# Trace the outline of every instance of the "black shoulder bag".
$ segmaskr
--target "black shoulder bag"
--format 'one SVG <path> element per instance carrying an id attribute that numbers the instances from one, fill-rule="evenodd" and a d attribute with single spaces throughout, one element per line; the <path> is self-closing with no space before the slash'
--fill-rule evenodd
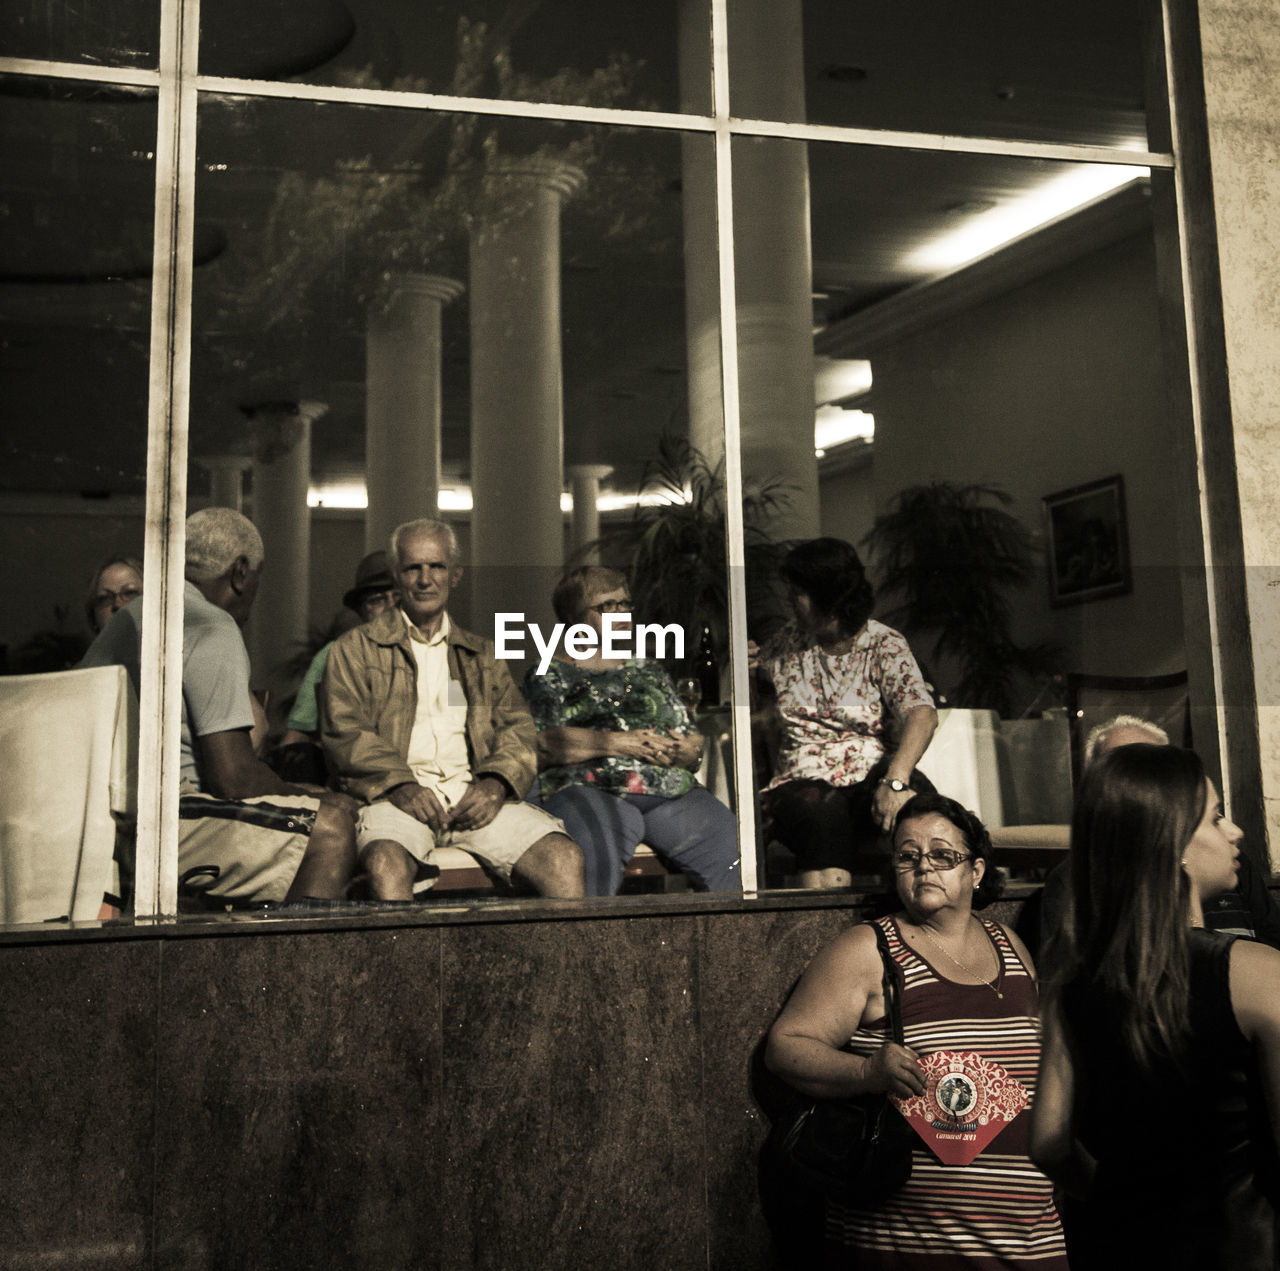
<path id="1" fill-rule="evenodd" d="M 901 1188 L 911 1174 L 915 1133 L 883 1092 L 848 1098 L 814 1100 L 774 1124 L 770 1136 L 775 1168 L 792 1182 L 831 1201 L 873 1208 Z M 883 968 L 883 992 L 893 1041 L 904 1045 L 898 973 L 881 926 L 872 923 Z"/>

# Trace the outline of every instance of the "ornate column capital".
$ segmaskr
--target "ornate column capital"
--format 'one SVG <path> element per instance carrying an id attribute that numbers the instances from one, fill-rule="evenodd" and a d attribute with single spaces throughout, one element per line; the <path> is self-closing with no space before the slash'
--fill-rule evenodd
<path id="1" fill-rule="evenodd" d="M 614 470 L 613 465 L 599 464 L 573 464 L 566 467 L 566 474 L 573 480 L 589 480 L 602 481 L 612 474 Z"/>
<path id="2" fill-rule="evenodd" d="M 385 271 L 370 306 L 386 310 L 401 299 L 420 298 L 446 305 L 463 293 L 465 286 L 461 281 L 439 275 Z"/>
<path id="3" fill-rule="evenodd" d="M 246 455 L 230 454 L 217 454 L 219 455 L 195 456 L 193 461 L 210 474 L 236 474 L 243 473 L 248 470 L 252 463 L 252 458 Z"/>
<path id="4" fill-rule="evenodd" d="M 493 199 L 515 190 L 531 186 L 556 193 L 562 200 L 570 197 L 578 191 L 586 181 L 585 172 L 578 166 L 556 159 L 541 157 L 532 157 L 524 159 L 500 158 L 490 163 L 484 177 L 485 194 Z"/>
<path id="5" fill-rule="evenodd" d="M 239 406 L 240 410 L 254 427 L 254 461 L 261 464 L 273 463 L 293 451 L 309 434 L 309 427 L 328 412 L 328 404 L 312 400 L 293 401 L 277 400 Z"/>

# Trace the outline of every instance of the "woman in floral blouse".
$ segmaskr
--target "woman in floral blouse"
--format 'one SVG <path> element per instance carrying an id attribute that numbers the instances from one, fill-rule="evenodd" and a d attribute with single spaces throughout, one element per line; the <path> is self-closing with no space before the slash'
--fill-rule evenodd
<path id="1" fill-rule="evenodd" d="M 736 819 L 693 775 L 702 758 L 702 736 L 694 727 L 669 675 L 657 662 L 605 657 L 600 637 L 594 653 L 580 658 L 561 650 L 541 676 L 531 668 L 523 687 L 538 730 L 540 806 L 562 821 L 585 855 L 587 895 L 613 895 L 620 887 L 623 868 L 641 841 L 692 879 L 695 889 L 717 891 L 739 889 Z M 631 601 L 625 576 L 614 570 L 589 565 L 573 571 L 559 581 L 552 597 L 557 619 L 567 624 L 586 623 L 602 638 L 605 614 L 614 615 L 612 625 L 617 644 L 630 622 Z"/>
<path id="2" fill-rule="evenodd" d="M 891 829 L 896 814 L 915 791 L 933 791 L 930 781 L 916 770 L 938 723 L 931 692 L 903 635 L 870 618 L 874 595 L 853 546 L 835 538 L 820 538 L 796 546 L 781 565 L 795 617 L 760 650 L 750 649 L 761 696 L 765 698 L 780 741 L 774 773 L 761 800 L 774 837 L 796 855 L 802 887 L 848 887 L 855 856 L 874 848 Z"/>

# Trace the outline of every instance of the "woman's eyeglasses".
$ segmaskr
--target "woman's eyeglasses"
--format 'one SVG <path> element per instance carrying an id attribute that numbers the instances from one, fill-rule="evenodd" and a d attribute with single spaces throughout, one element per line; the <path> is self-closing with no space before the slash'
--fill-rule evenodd
<path id="1" fill-rule="evenodd" d="M 117 591 L 105 589 L 95 595 L 92 602 L 94 609 L 102 609 L 110 606 L 118 600 L 122 603 L 126 603 L 136 598 L 142 594 L 141 587 L 126 586 Z"/>
<path id="2" fill-rule="evenodd" d="M 629 597 L 625 599 L 604 601 L 598 604 L 589 605 L 587 609 L 600 613 L 624 613 L 632 611 L 633 603 Z"/>
<path id="3" fill-rule="evenodd" d="M 929 867 L 939 872 L 947 872 L 973 857 L 948 849 L 935 849 L 923 854 L 917 849 L 904 848 L 895 852 L 892 858 L 894 868 L 900 872 L 912 871 L 918 868 L 922 860 L 927 861 Z"/>

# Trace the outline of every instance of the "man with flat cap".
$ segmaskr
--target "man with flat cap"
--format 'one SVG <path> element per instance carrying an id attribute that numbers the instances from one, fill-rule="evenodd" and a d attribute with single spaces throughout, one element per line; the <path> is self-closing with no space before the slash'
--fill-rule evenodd
<path id="1" fill-rule="evenodd" d="M 368 623 L 396 605 L 399 592 L 388 568 L 386 551 L 379 550 L 370 553 L 361 560 L 357 568 L 353 585 L 343 596 L 343 605 L 358 616 L 359 624 Z M 319 741 L 319 710 L 317 694 L 333 643 L 329 641 L 316 653 L 299 687 L 287 721 L 287 730 L 282 739 L 282 745 Z"/>

